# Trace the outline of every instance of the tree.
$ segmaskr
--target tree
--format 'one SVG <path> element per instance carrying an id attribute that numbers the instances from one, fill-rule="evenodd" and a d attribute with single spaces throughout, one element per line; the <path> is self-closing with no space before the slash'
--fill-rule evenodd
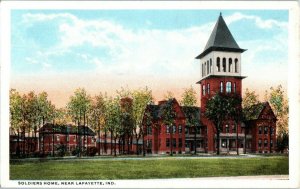
<path id="1" fill-rule="evenodd" d="M 135 135 L 137 146 L 136 150 L 136 154 L 138 154 L 138 143 L 141 136 L 144 142 L 144 136 L 143 120 L 147 106 L 147 105 L 151 103 L 153 99 L 152 95 L 152 91 L 150 89 L 149 91 L 147 87 L 146 88 L 133 91 L 132 95 L 133 99 L 132 109 L 133 123 L 133 131 Z"/>
<path id="2" fill-rule="evenodd" d="M 288 147 L 288 143 L 287 141 L 289 136 L 288 135 L 288 126 L 289 112 L 288 101 L 285 92 L 280 84 L 276 88 L 272 87 L 270 89 L 270 93 L 265 96 L 267 96 L 273 111 L 277 119 L 277 124 L 276 122 L 277 128 L 277 134 L 278 138 L 277 145 L 279 145 L 279 148 L 286 148 Z"/>
<path id="3" fill-rule="evenodd" d="M 107 119 L 106 126 L 109 131 L 110 131 L 111 137 L 111 155 L 113 150 L 112 145 L 112 140 L 114 139 L 115 142 L 114 147 L 114 154 L 116 157 L 116 142 L 119 135 L 120 130 L 121 126 L 121 110 L 119 100 L 116 98 L 114 98 L 114 99 L 110 97 L 107 101 L 106 106 L 106 115 Z"/>
<path id="4" fill-rule="evenodd" d="M 219 156 L 220 152 L 220 142 L 219 144 L 220 137 L 220 133 L 222 129 L 222 125 L 223 123 L 226 119 L 228 115 L 229 104 L 228 100 L 228 96 L 218 93 L 216 95 L 211 98 L 207 101 L 205 115 L 208 119 L 212 121 L 215 127 L 217 136 L 217 153 Z"/>
<path id="5" fill-rule="evenodd" d="M 186 106 L 186 108 L 184 108 L 184 111 L 186 119 L 186 126 L 190 128 L 194 128 L 195 132 L 194 133 L 194 154 L 196 154 L 196 144 L 197 140 L 196 138 L 197 132 L 197 128 L 201 126 L 199 125 L 200 119 L 200 115 L 199 108 L 195 107 L 197 100 L 196 96 L 196 92 L 192 87 L 184 89 L 184 93 L 182 94 L 182 98 L 181 105 Z"/>
<path id="6" fill-rule="evenodd" d="M 176 114 L 177 116 L 175 109 L 174 111 L 173 102 L 176 99 L 170 98 L 172 99 L 168 99 L 162 106 L 160 118 L 162 119 L 162 121 L 166 127 L 171 128 L 170 131 L 171 149 L 171 157 L 173 154 L 173 130 L 175 122 Z"/>
<path id="7" fill-rule="evenodd" d="M 250 107 L 253 105 L 258 104 L 259 102 L 259 96 L 254 92 L 256 91 L 250 91 L 247 87 L 246 89 L 243 100 L 242 101 L 242 106 L 243 108 Z"/>
<path id="8" fill-rule="evenodd" d="M 14 89 L 12 89 L 11 88 L 9 98 L 10 96 L 10 122 L 12 130 L 17 132 L 17 142 L 16 153 L 19 158 L 20 155 L 20 134 L 22 119 L 22 108 L 21 110 L 22 99 L 21 95 Z"/>
<path id="9" fill-rule="evenodd" d="M 90 107 L 90 112 L 89 117 L 90 115 L 90 120 L 91 124 L 93 127 L 98 133 L 98 140 L 99 144 L 98 149 L 98 155 L 100 155 L 101 149 L 101 129 L 104 128 L 106 120 L 105 113 L 106 109 L 105 108 L 105 98 L 101 92 L 100 94 L 96 95 L 92 100 L 91 109 Z"/>
<path id="10" fill-rule="evenodd" d="M 174 93 L 170 91 L 166 91 L 168 92 L 164 95 L 164 99 L 166 100 L 174 98 Z"/>
<path id="11" fill-rule="evenodd" d="M 196 93 L 196 92 L 192 86 L 189 87 L 191 88 L 185 88 L 183 94 L 182 93 L 182 98 L 181 105 L 186 106 L 195 106 L 197 102 Z"/>
<path id="12" fill-rule="evenodd" d="M 82 88 L 75 89 L 74 96 L 71 96 L 70 99 L 69 103 L 67 105 L 68 114 L 69 114 L 76 125 L 77 122 L 78 128 L 78 132 L 79 138 L 78 142 L 79 146 L 79 155 L 81 156 L 81 150 L 82 143 L 81 132 L 79 132 L 79 128 L 83 123 L 84 133 L 84 140 L 83 145 L 85 148 L 86 132 L 86 126 L 87 114 L 89 110 L 91 103 L 91 99 L 90 95 L 87 94 L 86 90 Z"/>
<path id="13" fill-rule="evenodd" d="M 237 155 L 239 155 L 238 146 L 239 146 L 238 133 L 238 126 L 244 119 L 242 107 L 242 101 L 241 97 L 237 95 L 233 95 L 228 98 L 229 105 L 228 112 L 228 117 L 233 120 L 234 124 L 234 126 L 236 129 L 236 149 Z M 246 139 L 246 135 L 245 133 L 245 137 Z M 245 143 L 244 146 L 246 145 Z"/>

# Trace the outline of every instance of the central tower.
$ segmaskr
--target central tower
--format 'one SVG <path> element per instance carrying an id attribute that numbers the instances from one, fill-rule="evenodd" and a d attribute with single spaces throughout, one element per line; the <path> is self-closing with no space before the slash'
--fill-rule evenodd
<path id="1" fill-rule="evenodd" d="M 201 76 L 201 80 L 197 82 L 201 88 L 200 96 L 201 102 L 201 121 L 203 125 L 207 127 L 207 141 L 208 152 L 213 152 L 215 149 L 215 131 L 214 127 L 210 120 L 206 119 L 204 115 L 206 108 L 206 104 L 208 99 L 209 99 L 218 93 L 235 94 L 241 97 L 242 93 L 242 81 L 245 77 L 241 76 L 241 54 L 246 50 L 239 47 L 239 46 L 233 37 L 224 20 L 220 12 L 220 15 L 217 21 L 206 45 L 203 52 L 195 58 L 200 60 L 201 65 L 200 68 Z"/>

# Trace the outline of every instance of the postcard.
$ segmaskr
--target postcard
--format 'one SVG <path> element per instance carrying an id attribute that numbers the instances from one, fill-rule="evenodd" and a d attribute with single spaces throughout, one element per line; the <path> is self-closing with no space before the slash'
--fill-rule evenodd
<path id="1" fill-rule="evenodd" d="M 2 1 L 1 6 L 1 187 L 26 188 L 281 188 L 299 188 L 299 53 L 299 8 L 296 1 L 243 2 L 238 1 L 48 1 Z"/>

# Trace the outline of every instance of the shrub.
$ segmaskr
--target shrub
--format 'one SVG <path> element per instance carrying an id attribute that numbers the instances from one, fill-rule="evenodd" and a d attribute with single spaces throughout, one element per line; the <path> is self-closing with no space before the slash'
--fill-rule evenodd
<path id="1" fill-rule="evenodd" d="M 59 144 L 59 146 L 58 144 L 56 150 L 57 148 L 57 154 L 60 158 L 61 157 L 65 156 L 67 149 L 66 145 L 63 144 Z"/>
<path id="2" fill-rule="evenodd" d="M 87 155 L 90 156 L 95 156 L 97 152 L 97 148 L 95 147 L 88 147 L 87 151 Z"/>

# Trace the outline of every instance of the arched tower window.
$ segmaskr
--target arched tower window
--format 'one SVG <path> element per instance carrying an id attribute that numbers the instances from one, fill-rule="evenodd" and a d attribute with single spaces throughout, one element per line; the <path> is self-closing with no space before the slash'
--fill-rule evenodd
<path id="1" fill-rule="evenodd" d="M 234 82 L 233 88 L 233 92 L 236 93 L 236 83 Z"/>
<path id="2" fill-rule="evenodd" d="M 202 87 L 202 95 L 205 96 L 205 84 L 203 84 Z"/>
<path id="3" fill-rule="evenodd" d="M 223 58 L 222 63 L 222 71 L 225 72 L 226 72 L 226 58 Z"/>
<path id="4" fill-rule="evenodd" d="M 226 93 L 231 93 L 231 82 L 226 82 Z"/>
<path id="5" fill-rule="evenodd" d="M 223 82 L 221 80 L 220 85 L 220 92 L 223 93 Z"/>
<path id="6" fill-rule="evenodd" d="M 206 72 L 206 61 L 204 64 L 204 75 L 208 74 Z"/>
<path id="7" fill-rule="evenodd" d="M 235 71 L 237 74 L 238 70 L 238 60 L 239 59 L 235 58 Z"/>
<path id="8" fill-rule="evenodd" d="M 207 94 L 210 94 L 210 84 L 208 82 L 207 87 Z"/>
<path id="9" fill-rule="evenodd" d="M 209 71 L 209 61 L 207 61 L 207 76 L 210 72 Z"/>
<path id="10" fill-rule="evenodd" d="M 210 59 L 210 73 L 212 73 L 212 59 Z"/>
<path id="11" fill-rule="evenodd" d="M 227 71 L 232 72 L 232 58 L 229 58 L 229 70 Z"/>
<path id="12" fill-rule="evenodd" d="M 220 72 L 220 59 L 221 58 L 217 57 L 217 61 L 215 62 L 217 62 L 216 67 L 217 65 L 217 71 Z"/>

